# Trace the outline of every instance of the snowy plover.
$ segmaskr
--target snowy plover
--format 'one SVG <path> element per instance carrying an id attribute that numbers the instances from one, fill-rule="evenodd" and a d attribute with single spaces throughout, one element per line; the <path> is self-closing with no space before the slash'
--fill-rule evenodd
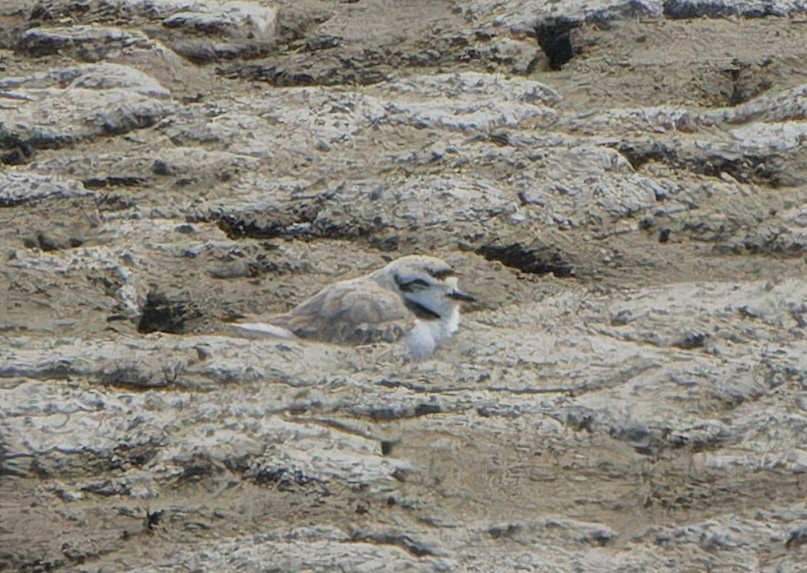
<path id="1" fill-rule="evenodd" d="M 234 329 L 244 334 L 309 338 L 341 344 L 360 344 L 403 341 L 414 359 L 429 357 L 442 341 L 457 331 L 460 317 L 459 301 L 474 301 L 474 297 L 458 289 L 457 279 L 451 266 L 438 258 L 414 255 L 400 258 L 373 273 L 354 279 L 341 281 L 329 286 L 302 302 L 288 313 L 270 318 L 269 323 L 233 324 Z"/>

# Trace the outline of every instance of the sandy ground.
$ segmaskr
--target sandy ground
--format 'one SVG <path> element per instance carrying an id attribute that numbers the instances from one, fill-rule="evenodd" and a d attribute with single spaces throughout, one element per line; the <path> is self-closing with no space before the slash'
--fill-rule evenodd
<path id="1" fill-rule="evenodd" d="M 278 2 L 277 31 L 266 41 L 244 27 L 166 26 L 165 16 L 180 10 L 163 1 L 159 15 L 140 4 L 44 2 L 37 8 L 2 2 L 2 76 L 21 79 L 80 64 L 116 63 L 148 73 L 170 93 L 142 104 L 154 117 L 141 125 L 25 146 L 3 133 L 6 193 L 0 213 L 0 410 L 0 571 L 592 570 L 635 571 L 798 571 L 806 561 L 807 291 L 807 147 L 804 140 L 807 27 L 804 16 L 675 20 L 649 14 L 584 21 L 570 33 L 575 56 L 556 70 L 538 44 L 530 2 Z M 462 269 L 462 285 L 480 300 L 467 308 L 461 332 L 427 363 L 384 363 L 383 348 L 347 349 L 292 342 L 230 340 L 210 334 L 211 326 L 239 316 L 283 311 L 320 287 L 412 252 L 436 253 Z M 128 44 L 102 37 L 35 51 L 22 40 L 24 30 L 74 25 L 143 35 Z M 33 125 L 90 129 L 93 111 L 71 112 L 36 92 L 45 110 L 32 112 Z M 20 111 L 17 85 L 5 84 L 0 117 L 6 130 L 23 133 Z M 77 182 L 72 192 L 36 198 L 29 176 Z M 739 128 L 774 137 L 776 144 L 744 143 Z M 746 105 L 791 93 L 759 114 Z M 667 190 L 646 201 L 645 185 Z M 12 186 L 30 195 L 11 201 Z"/>

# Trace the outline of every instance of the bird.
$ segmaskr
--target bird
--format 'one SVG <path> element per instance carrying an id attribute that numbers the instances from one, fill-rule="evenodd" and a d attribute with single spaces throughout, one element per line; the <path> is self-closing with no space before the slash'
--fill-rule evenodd
<path id="1" fill-rule="evenodd" d="M 242 334 L 309 339 L 344 345 L 362 345 L 383 342 L 404 344 L 411 358 L 423 359 L 432 355 L 440 344 L 458 330 L 460 319 L 460 303 L 476 301 L 475 297 L 459 289 L 456 273 L 448 263 L 436 257 L 421 255 L 409 255 L 397 259 L 367 275 L 331 284 L 303 301 L 287 313 L 270 317 L 267 322 L 253 323 L 237 323 L 230 325 Z"/>

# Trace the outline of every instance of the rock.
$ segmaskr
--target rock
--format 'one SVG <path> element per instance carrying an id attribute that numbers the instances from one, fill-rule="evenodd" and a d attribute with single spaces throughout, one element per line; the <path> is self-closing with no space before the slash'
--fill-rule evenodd
<path id="1" fill-rule="evenodd" d="M 257 5 L 251 2 L 217 2 L 194 4 L 188 9 L 175 12 L 162 21 L 162 25 L 170 30 L 182 32 L 184 38 L 172 40 L 171 44 L 174 50 L 194 61 L 200 62 L 234 58 L 244 52 L 254 54 L 266 49 L 276 38 L 276 13 L 274 9 Z M 187 39 L 194 36 L 199 39 Z"/>
<path id="2" fill-rule="evenodd" d="M 39 176 L 11 171 L 5 171 L 0 176 L 0 207 L 9 207 L 41 199 L 58 198 L 69 198 L 91 196 L 95 194 L 89 191 L 79 182 L 58 177 Z"/>
<path id="3" fill-rule="evenodd" d="M 134 69 L 112 64 L 91 64 L 75 67 L 50 70 L 47 74 L 21 78 L 8 78 L 3 81 L 5 87 L 14 86 L 18 96 L 18 102 L 7 116 L 9 124 L 14 126 L 14 136 L 34 148 L 51 148 L 71 145 L 77 142 L 113 134 L 122 134 L 152 126 L 175 111 L 174 105 L 168 100 L 169 93 L 148 76 Z"/>
<path id="4" fill-rule="evenodd" d="M 387 108 L 389 120 L 401 124 L 410 124 L 422 129 L 439 127 L 444 129 L 468 132 L 515 126 L 522 122 L 549 123 L 556 121 L 556 116 L 550 107 L 560 102 L 560 96 L 550 88 L 536 82 L 521 80 L 486 77 L 472 72 L 455 76 L 422 78 L 409 83 L 397 83 L 392 85 L 392 89 L 402 94 L 399 102 Z M 497 93 L 493 98 L 488 93 Z M 418 98 L 411 98 L 416 93 Z"/>
<path id="5" fill-rule="evenodd" d="M 206 36 L 219 36 L 230 39 L 249 40 L 257 44 L 273 40 L 276 32 L 276 14 L 274 9 L 260 6 L 251 2 L 216 2 L 192 5 L 190 10 L 175 12 L 163 20 L 163 25 L 169 28 L 180 28 Z"/>
<path id="6" fill-rule="evenodd" d="M 132 32 L 119 28 L 112 28 L 89 26 L 72 26 L 70 27 L 34 28 L 26 31 L 21 36 L 16 46 L 16 50 L 21 53 L 33 57 L 40 57 L 56 55 L 74 55 L 85 61 L 97 62 L 103 60 L 112 53 L 116 53 L 130 46 L 143 45 L 148 43 L 148 38 L 144 33 Z"/>
<path id="7" fill-rule="evenodd" d="M 807 85 L 800 85 L 783 93 L 769 94 L 756 98 L 735 108 L 726 114 L 726 120 L 732 123 L 744 123 L 756 121 L 765 122 L 786 122 L 790 120 L 800 120 L 807 117 Z"/>

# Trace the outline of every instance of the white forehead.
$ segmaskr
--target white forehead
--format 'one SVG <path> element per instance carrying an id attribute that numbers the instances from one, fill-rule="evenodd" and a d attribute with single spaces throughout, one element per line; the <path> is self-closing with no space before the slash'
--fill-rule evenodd
<path id="1" fill-rule="evenodd" d="M 403 270 L 428 273 L 433 272 L 439 273 L 452 272 L 452 267 L 445 262 L 438 258 L 419 255 L 412 255 L 397 259 L 388 265 L 388 266 Z"/>

